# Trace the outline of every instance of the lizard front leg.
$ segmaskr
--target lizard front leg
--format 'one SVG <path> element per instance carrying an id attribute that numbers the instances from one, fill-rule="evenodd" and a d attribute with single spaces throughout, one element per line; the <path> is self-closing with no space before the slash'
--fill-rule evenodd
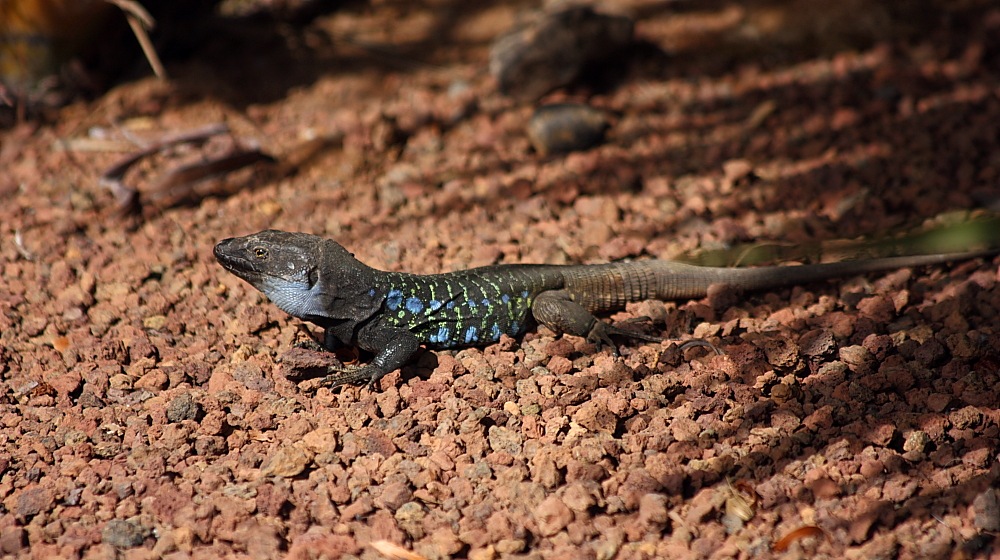
<path id="1" fill-rule="evenodd" d="M 419 350 L 420 342 L 414 334 L 404 329 L 371 327 L 363 330 L 359 335 L 358 341 L 363 349 L 376 351 L 376 357 L 367 365 L 344 368 L 331 369 L 334 373 L 327 375 L 322 383 L 332 388 L 345 384 L 358 384 L 366 381 L 369 388 L 386 375 L 402 367 Z"/>

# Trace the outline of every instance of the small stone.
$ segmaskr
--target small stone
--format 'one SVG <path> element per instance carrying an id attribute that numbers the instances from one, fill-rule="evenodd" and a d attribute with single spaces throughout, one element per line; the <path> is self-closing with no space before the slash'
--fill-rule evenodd
<path id="1" fill-rule="evenodd" d="M 617 427 L 617 419 L 614 414 L 607 409 L 603 402 L 596 402 L 592 400 L 585 403 L 573 416 L 573 420 L 588 430 L 596 432 L 603 432 L 612 433 Z"/>
<path id="2" fill-rule="evenodd" d="M 504 451 L 515 457 L 519 457 L 522 452 L 523 437 L 521 433 L 501 426 L 490 426 L 488 434 L 490 447 L 495 451 Z"/>
<path id="3" fill-rule="evenodd" d="M 862 476 L 869 479 L 885 473 L 886 469 L 885 464 L 879 460 L 867 460 L 862 462 L 859 471 Z"/>
<path id="4" fill-rule="evenodd" d="M 580 512 L 584 512 L 595 505 L 598 501 L 601 490 L 598 484 L 592 481 L 581 481 L 572 483 L 566 486 L 565 490 L 562 496 L 563 503 L 573 510 Z"/>
<path id="5" fill-rule="evenodd" d="M 941 393 L 933 393 L 927 397 L 926 405 L 929 410 L 933 412 L 942 412 L 949 407 L 953 396 Z"/>
<path id="6" fill-rule="evenodd" d="M 419 551 L 424 553 L 431 557 L 444 558 L 450 558 L 457 554 L 462 549 L 464 545 L 451 529 L 443 526 L 430 535 L 430 542 L 418 548 Z"/>
<path id="7" fill-rule="evenodd" d="M 918 347 L 914 354 L 914 358 L 924 367 L 933 368 L 941 365 L 948 360 L 947 348 L 941 343 L 935 339 L 929 339 Z"/>
<path id="8" fill-rule="evenodd" d="M 549 361 L 547 367 L 552 374 L 558 376 L 567 375 L 572 370 L 573 364 L 568 358 L 561 356 L 554 356 Z"/>
<path id="9" fill-rule="evenodd" d="M 840 488 L 838 484 L 830 478 L 824 470 L 816 468 L 806 473 L 804 480 L 804 485 L 812 491 L 814 496 L 818 499 L 829 499 L 837 496 L 840 492 Z"/>
<path id="10" fill-rule="evenodd" d="M 662 526 L 666 524 L 668 520 L 667 496 L 657 493 L 651 493 L 643 496 L 639 502 L 639 513 L 638 520 L 641 525 L 650 526 Z"/>
<path id="11" fill-rule="evenodd" d="M 585 70 L 591 70 L 603 63 L 609 62 L 632 43 L 634 23 L 629 17 L 597 13 L 590 6 L 571 6 L 552 13 L 535 16 L 509 33 L 500 37 L 491 47 L 489 69 L 502 93 L 524 100 L 534 100 L 548 92 L 571 83 L 578 79 Z"/>
<path id="12" fill-rule="evenodd" d="M 743 159 L 733 159 L 722 163 L 724 180 L 730 185 L 734 185 L 742 180 L 751 178 L 754 174 L 754 169 L 753 165 L 750 161 Z"/>
<path id="13" fill-rule="evenodd" d="M 381 495 L 374 499 L 374 504 L 379 507 L 395 512 L 404 504 L 411 500 L 413 495 L 411 490 L 407 484 L 403 483 L 391 483 L 384 486 Z"/>
<path id="14" fill-rule="evenodd" d="M 54 506 L 54 497 L 52 491 L 46 488 L 36 487 L 28 487 L 17 497 L 13 512 L 18 519 L 28 519 L 37 515 L 44 511 L 50 511 Z"/>
<path id="15" fill-rule="evenodd" d="M 167 321 L 167 317 L 163 315 L 154 315 L 143 318 L 143 324 L 144 328 L 152 330 L 161 330 L 165 326 Z"/>
<path id="16" fill-rule="evenodd" d="M 890 297 L 883 295 L 877 295 L 865 298 L 858 302 L 857 307 L 860 312 L 870 317 L 880 323 L 887 323 L 896 318 L 896 309 L 895 304 Z"/>
<path id="17" fill-rule="evenodd" d="M 168 405 L 166 412 L 167 420 L 174 423 L 184 420 L 196 420 L 201 410 L 200 405 L 196 402 L 190 393 L 184 393 L 174 398 Z"/>
<path id="18" fill-rule="evenodd" d="M 484 548 L 475 548 L 469 551 L 468 556 L 469 560 L 495 560 L 498 556 L 497 551 L 493 545 L 489 545 Z"/>
<path id="19" fill-rule="evenodd" d="M 102 542 L 118 548 L 129 548 L 140 546 L 151 532 L 148 529 L 143 527 L 137 522 L 117 519 L 113 519 L 107 523 L 102 531 Z"/>
<path id="20" fill-rule="evenodd" d="M 502 554 L 515 554 L 525 549 L 527 543 L 522 539 L 501 539 L 495 544 L 496 551 Z"/>
<path id="21" fill-rule="evenodd" d="M 217 436 L 198 436 L 195 440 L 194 447 L 196 454 L 203 456 L 217 456 L 226 453 L 227 449 L 225 437 Z"/>
<path id="22" fill-rule="evenodd" d="M 169 384 L 169 380 L 165 372 L 157 368 L 142 375 L 135 381 L 134 386 L 136 389 L 145 390 L 153 392 L 159 391 L 167 388 Z"/>
<path id="23" fill-rule="evenodd" d="M 337 446 L 337 438 L 336 431 L 328 427 L 322 427 L 307 433 L 302 438 L 302 444 L 309 450 L 317 455 L 328 454 L 332 454 L 335 450 Z"/>
<path id="24" fill-rule="evenodd" d="M 973 500 L 974 516 L 974 523 L 977 529 L 988 532 L 995 532 L 1000 531 L 1000 500 L 997 489 L 990 488 L 980 494 Z"/>
<path id="25" fill-rule="evenodd" d="M 872 372 L 874 358 L 872 354 L 866 347 L 859 345 L 847 346 L 841 348 L 839 354 L 840 359 L 845 363 L 851 371 L 864 375 Z"/>
<path id="26" fill-rule="evenodd" d="M 288 478 L 296 476 L 304 471 L 307 466 L 312 462 L 313 457 L 311 453 L 297 446 L 289 446 L 278 450 L 266 463 L 261 472 L 261 476 L 275 476 L 284 478 Z"/>
<path id="27" fill-rule="evenodd" d="M 931 439 L 926 432 L 917 430 L 910 433 L 904 442 L 903 449 L 905 452 L 920 453 L 924 453 L 927 446 L 931 443 Z"/>
<path id="28" fill-rule="evenodd" d="M 711 309 L 719 313 L 723 312 L 738 305 L 742 300 L 744 291 L 729 283 L 714 283 L 709 286 L 706 294 L 706 298 Z"/>
<path id="29" fill-rule="evenodd" d="M 800 339 L 799 344 L 801 353 L 805 356 L 813 358 L 820 357 L 828 354 L 834 349 L 836 342 L 831 330 L 817 329 L 806 333 Z"/>
<path id="30" fill-rule="evenodd" d="M 538 526 L 539 534 L 544 537 L 551 537 L 563 529 L 573 520 L 574 516 L 573 512 L 558 498 L 553 495 L 541 502 L 535 511 L 534 515 Z"/>
<path id="31" fill-rule="evenodd" d="M 410 537 L 416 540 L 424 537 L 426 533 L 423 523 L 426 513 L 423 506 L 416 502 L 412 501 L 401 505 L 394 513 L 394 517 L 398 524 L 400 529 L 407 533 Z"/>
<path id="32" fill-rule="evenodd" d="M 587 149 L 599 144 L 604 140 L 605 134 L 610 125 L 606 116 L 603 112 L 581 104 L 553 104 L 540 107 L 536 110 L 527 127 L 528 136 L 536 150 L 543 155 L 564 153 Z"/>
<path id="33" fill-rule="evenodd" d="M 23 550 L 27 544 L 27 531 L 22 527 L 16 526 L 0 527 L 0 555 L 14 555 Z"/>

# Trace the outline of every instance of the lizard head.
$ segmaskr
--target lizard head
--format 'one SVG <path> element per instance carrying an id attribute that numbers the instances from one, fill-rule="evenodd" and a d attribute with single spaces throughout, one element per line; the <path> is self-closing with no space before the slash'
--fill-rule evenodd
<path id="1" fill-rule="evenodd" d="M 248 236 L 224 239 L 214 247 L 214 256 L 225 269 L 246 281 L 259 290 L 278 307 L 293 316 L 306 320 L 324 316 L 324 303 L 327 299 L 326 292 L 336 287 L 328 282 L 321 281 L 325 253 L 332 244 L 345 253 L 350 254 L 334 242 L 309 234 L 266 230 Z"/>

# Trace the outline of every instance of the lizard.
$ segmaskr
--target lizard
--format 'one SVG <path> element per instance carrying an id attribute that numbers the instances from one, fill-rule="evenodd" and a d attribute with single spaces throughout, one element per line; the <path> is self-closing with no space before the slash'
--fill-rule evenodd
<path id="1" fill-rule="evenodd" d="M 214 256 L 225 269 L 252 285 L 284 312 L 325 329 L 323 346 L 330 351 L 349 343 L 375 355 L 366 365 L 330 369 L 322 383 L 330 387 L 367 382 L 369 389 L 384 376 L 408 363 L 422 345 L 435 350 L 488 345 L 507 335 L 518 338 L 536 322 L 556 332 L 584 337 L 600 351 L 604 346 L 619 355 L 611 335 L 658 341 L 662 339 L 633 332 L 601 321 L 594 315 L 623 308 L 626 303 L 651 299 L 672 300 L 704 297 L 713 284 L 728 284 L 742 291 L 760 291 L 882 271 L 963 260 L 996 253 L 996 249 L 955 253 L 889 257 L 816 264 L 743 268 L 709 267 L 656 259 L 586 265 L 503 264 L 429 275 L 381 271 L 364 264 L 336 241 L 305 233 L 266 230 L 251 235 L 221 240 L 214 248 Z"/>

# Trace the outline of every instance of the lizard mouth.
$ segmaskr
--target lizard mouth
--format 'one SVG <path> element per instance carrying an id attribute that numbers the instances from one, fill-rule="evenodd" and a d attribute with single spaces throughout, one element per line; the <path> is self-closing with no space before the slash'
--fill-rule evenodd
<path id="1" fill-rule="evenodd" d="M 213 250 L 213 253 L 218 262 L 227 270 L 239 276 L 243 276 L 256 273 L 251 261 L 241 256 L 240 248 L 236 246 L 240 240 L 236 238 L 227 238 L 216 244 Z"/>

